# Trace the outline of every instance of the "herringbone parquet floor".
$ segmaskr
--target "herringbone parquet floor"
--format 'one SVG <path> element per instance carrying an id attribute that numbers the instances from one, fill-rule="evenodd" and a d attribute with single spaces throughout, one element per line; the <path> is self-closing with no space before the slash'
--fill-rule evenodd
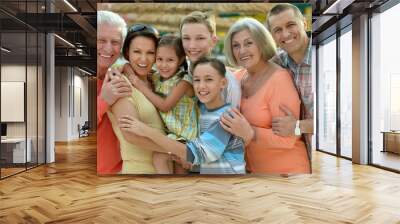
<path id="1" fill-rule="evenodd" d="M 313 174 L 286 177 L 274 176 L 208 177 L 148 177 L 120 176 L 100 177 L 96 175 L 96 146 L 94 136 L 66 144 L 57 144 L 56 163 L 40 167 L 0 181 L 0 223 L 372 223 L 400 223 L 400 175 L 368 166 L 352 165 L 350 161 L 339 159 L 316 151 L 313 156 Z"/>

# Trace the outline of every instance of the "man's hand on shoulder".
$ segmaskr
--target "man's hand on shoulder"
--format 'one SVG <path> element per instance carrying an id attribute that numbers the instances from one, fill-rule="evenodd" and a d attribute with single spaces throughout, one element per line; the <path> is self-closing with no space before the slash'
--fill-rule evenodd
<path id="1" fill-rule="evenodd" d="M 114 68 L 110 68 L 107 72 L 104 79 L 101 92 L 101 96 L 106 103 L 110 106 L 111 106 L 119 99 L 123 97 L 126 97 L 130 95 L 132 90 L 131 89 L 129 83 L 122 76 L 122 75 L 119 70 Z"/>

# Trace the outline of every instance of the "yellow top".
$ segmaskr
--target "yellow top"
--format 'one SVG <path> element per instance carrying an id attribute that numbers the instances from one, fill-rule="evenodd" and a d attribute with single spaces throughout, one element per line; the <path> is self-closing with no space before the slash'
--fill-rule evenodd
<path id="1" fill-rule="evenodd" d="M 110 119 L 113 129 L 120 143 L 120 147 L 121 155 L 123 162 L 121 173 L 124 174 L 155 174 L 156 171 L 153 165 L 152 158 L 152 151 L 144 150 L 138 146 L 130 143 L 124 138 L 116 120 L 111 111 L 108 111 L 108 115 Z M 139 120 L 151 127 L 159 129 L 164 131 L 164 125 L 159 115 L 157 110 L 151 102 L 138 90 L 131 85 L 132 91 L 132 95 L 128 98 L 134 107 L 137 113 Z M 125 77 L 127 81 L 128 79 Z"/>

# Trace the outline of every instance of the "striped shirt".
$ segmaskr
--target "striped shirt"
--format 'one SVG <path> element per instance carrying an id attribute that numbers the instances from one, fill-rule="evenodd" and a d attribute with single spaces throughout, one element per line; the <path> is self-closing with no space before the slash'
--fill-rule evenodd
<path id="1" fill-rule="evenodd" d="M 188 162 L 190 162 L 194 165 L 200 165 L 200 174 L 245 174 L 244 147 L 242 139 L 232 135 L 222 128 L 219 122 L 221 115 L 231 107 L 229 104 L 223 106 L 212 110 L 207 110 L 204 104 L 200 104 L 200 136 L 197 138 L 188 142 L 187 147 Z"/>

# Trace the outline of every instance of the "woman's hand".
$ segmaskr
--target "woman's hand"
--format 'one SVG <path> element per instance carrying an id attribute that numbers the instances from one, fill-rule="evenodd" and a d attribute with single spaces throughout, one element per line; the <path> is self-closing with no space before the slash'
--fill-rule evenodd
<path id="1" fill-rule="evenodd" d="M 149 133 L 151 132 L 151 128 L 142 122 L 138 120 L 138 119 L 128 115 L 124 115 L 126 116 L 122 116 L 119 120 L 119 126 L 122 131 L 124 131 L 132 133 L 137 135 L 140 136 L 146 137 L 150 135 Z"/>
<path id="2" fill-rule="evenodd" d="M 233 108 L 229 110 L 229 113 L 225 113 L 221 116 L 220 123 L 223 128 L 230 133 L 243 139 L 245 143 L 245 145 L 247 145 L 253 140 L 255 135 L 255 131 L 246 119 L 239 111 L 238 109 L 234 108 Z"/>

